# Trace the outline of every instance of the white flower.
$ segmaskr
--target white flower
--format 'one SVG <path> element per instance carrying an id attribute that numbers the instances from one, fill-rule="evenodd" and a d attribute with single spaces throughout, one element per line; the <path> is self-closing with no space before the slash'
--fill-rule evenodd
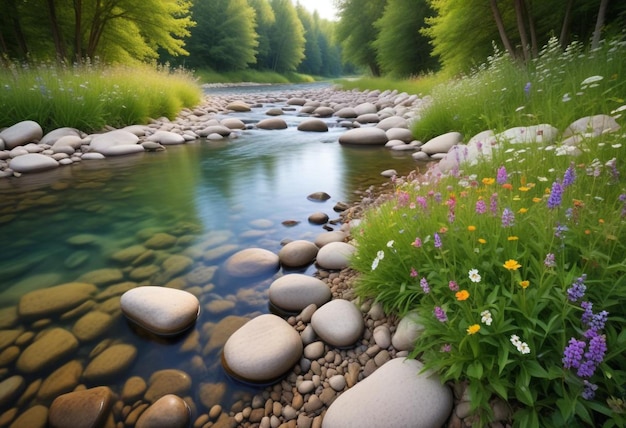
<path id="1" fill-rule="evenodd" d="M 612 111 L 611 110 L 611 115 L 613 115 L 622 111 L 625 111 L 626 109 L 626 105 L 623 105 L 617 108 Z"/>
<path id="2" fill-rule="evenodd" d="M 517 348 L 517 349 L 520 353 L 525 354 L 529 354 L 531 351 L 529 345 L 525 342 L 521 342 Z"/>
<path id="3" fill-rule="evenodd" d="M 393 248 L 394 243 L 395 241 L 393 240 L 391 240 L 387 242 L 386 246 L 389 248 Z"/>
<path id="4" fill-rule="evenodd" d="M 481 280 L 481 276 L 478 271 L 477 269 L 471 269 L 468 273 L 469 278 L 472 282 L 477 283 L 479 283 Z"/>
<path id="5" fill-rule="evenodd" d="M 570 93 L 565 93 L 567 94 L 564 94 L 562 98 L 562 102 L 569 102 L 571 99 L 570 95 L 568 94 Z"/>
<path id="6" fill-rule="evenodd" d="M 519 336 L 515 335 L 511 335 L 511 336 L 510 340 L 513 345 L 517 347 L 521 342 L 519 338 Z"/>
<path id="7" fill-rule="evenodd" d="M 383 260 L 385 256 L 385 255 L 384 251 L 380 250 L 377 253 L 376 259 L 377 257 L 379 260 Z"/>
<path id="8" fill-rule="evenodd" d="M 376 269 L 377 268 L 380 261 L 381 260 L 377 257 L 373 260 L 371 268 L 372 270 L 372 271 Z"/>
<path id="9" fill-rule="evenodd" d="M 588 85 L 592 83 L 597 82 L 603 80 L 603 76 L 595 75 L 593 76 L 591 76 L 585 79 L 581 82 L 581 86 Z"/>
<path id="10" fill-rule="evenodd" d="M 481 312 L 481 322 L 489 326 L 492 324 L 492 320 L 493 322 L 492 316 L 489 310 L 484 310 L 486 311 Z"/>
<path id="11" fill-rule="evenodd" d="M 521 107 L 517 107 L 515 110 L 515 112 L 518 112 L 524 109 L 526 107 L 524 106 L 519 106 Z"/>

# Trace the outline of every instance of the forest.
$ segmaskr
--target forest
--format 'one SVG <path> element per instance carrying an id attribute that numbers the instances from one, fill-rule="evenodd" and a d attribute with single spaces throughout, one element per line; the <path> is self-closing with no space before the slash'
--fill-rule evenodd
<path id="1" fill-rule="evenodd" d="M 531 61 L 550 37 L 557 37 L 563 48 L 575 40 L 596 47 L 601 38 L 619 35 L 626 27 L 626 2 L 614 0 L 335 0 L 339 21 L 324 20 L 292 0 L 82 0 L 1 0 L 0 31 L 0 53 L 5 64 L 15 61 L 54 61 L 67 64 L 99 61 L 105 63 L 161 62 L 193 69 L 210 69 L 218 72 L 249 69 L 290 72 L 329 77 L 355 72 L 404 78 L 442 70 L 452 75 L 466 72 L 484 62 L 497 48 L 523 63 Z"/>

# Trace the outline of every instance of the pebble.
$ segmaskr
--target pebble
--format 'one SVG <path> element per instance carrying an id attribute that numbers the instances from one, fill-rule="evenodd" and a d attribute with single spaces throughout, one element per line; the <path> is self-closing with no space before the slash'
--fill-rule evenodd
<path id="1" fill-rule="evenodd" d="M 188 428 L 191 418 L 191 410 L 185 401 L 181 398 L 172 394 L 167 394 L 160 398 L 144 411 L 139 418 L 135 426 L 137 428 Z"/>
<path id="2" fill-rule="evenodd" d="M 84 427 L 90 427 L 105 426 L 110 416 L 110 411 L 113 404 L 113 392 L 107 387 L 102 386 L 84 390 L 72 392 L 57 397 L 51 404 L 48 419 L 51 428 Z"/>

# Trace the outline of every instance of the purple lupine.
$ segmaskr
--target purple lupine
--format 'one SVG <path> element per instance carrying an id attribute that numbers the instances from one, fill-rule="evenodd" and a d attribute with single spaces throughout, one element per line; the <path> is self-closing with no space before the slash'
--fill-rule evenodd
<path id="1" fill-rule="evenodd" d="M 577 372 L 577 376 L 583 378 L 588 378 L 592 377 L 595 372 L 596 368 L 597 367 L 595 362 L 589 360 L 585 360 L 587 361 L 582 362 L 578 368 Z"/>
<path id="2" fill-rule="evenodd" d="M 558 207 L 562 204 L 563 185 L 557 181 L 555 181 L 552 186 L 549 197 L 547 201 L 547 205 L 549 209 L 553 209 Z"/>
<path id="3" fill-rule="evenodd" d="M 449 281 L 449 289 L 452 291 L 459 291 L 459 287 L 457 283 L 454 281 Z"/>
<path id="4" fill-rule="evenodd" d="M 557 225 L 555 228 L 555 237 L 559 238 L 560 239 L 564 239 L 564 233 L 568 231 L 569 230 L 568 227 L 559 223 L 557 223 Z"/>
<path id="5" fill-rule="evenodd" d="M 590 339 L 588 349 L 586 353 L 584 354 L 585 358 L 598 364 L 600 364 L 604 359 L 605 354 L 607 350 L 606 339 L 605 335 L 596 335 Z"/>
<path id="6" fill-rule="evenodd" d="M 485 201 L 482 199 L 480 199 L 476 202 L 475 211 L 478 214 L 483 214 L 485 213 L 487 209 Z"/>
<path id="7" fill-rule="evenodd" d="M 514 224 L 515 218 L 515 214 L 509 208 L 505 208 L 503 211 L 501 219 L 502 221 L 502 227 L 512 227 Z"/>
<path id="8" fill-rule="evenodd" d="M 437 306 L 436 306 L 434 310 L 434 313 L 437 319 L 442 323 L 447 321 L 448 319 L 446 313 L 441 307 Z"/>
<path id="9" fill-rule="evenodd" d="M 437 248 L 441 248 L 442 246 L 442 242 L 440 237 L 438 233 L 434 233 L 434 247 Z"/>
<path id="10" fill-rule="evenodd" d="M 573 184 L 576 178 L 576 174 L 575 172 L 573 162 L 567 169 L 565 172 L 562 184 L 562 188 L 566 188 Z"/>
<path id="11" fill-rule="evenodd" d="M 502 167 L 498 168 L 496 178 L 496 182 L 500 185 L 505 184 L 508 180 L 508 175 L 505 166 L 500 166 Z"/>
<path id="12" fill-rule="evenodd" d="M 581 317 L 581 321 L 583 325 L 588 326 L 593 318 L 594 315 L 592 310 L 593 306 L 592 302 L 584 301 L 582 302 L 581 303 L 581 307 L 584 311 Z"/>
<path id="13" fill-rule="evenodd" d="M 494 216 L 497 215 L 497 206 L 498 208 L 497 199 L 498 195 L 497 193 L 493 193 L 490 198 L 490 210 Z"/>
<path id="14" fill-rule="evenodd" d="M 594 314 L 589 323 L 589 328 L 595 332 L 599 331 L 603 329 L 608 318 L 608 312 L 606 311 L 602 311 L 597 314 Z"/>
<path id="15" fill-rule="evenodd" d="M 524 85 L 524 90 L 526 97 L 529 97 L 530 95 L 531 86 L 531 82 L 527 82 L 525 86 Z"/>
<path id="16" fill-rule="evenodd" d="M 430 292 L 430 288 L 427 279 L 424 277 L 422 277 L 420 281 L 420 285 L 422 289 L 425 294 L 429 294 Z"/>
<path id="17" fill-rule="evenodd" d="M 579 300 L 584 296 L 586 289 L 584 282 L 586 279 L 587 274 L 582 274 L 572 285 L 571 287 L 567 289 L 568 300 L 571 302 L 575 302 Z"/>
<path id="18" fill-rule="evenodd" d="M 553 253 L 548 253 L 545 258 L 544 263 L 545 266 L 549 268 L 553 268 L 556 267 L 555 256 Z"/>
<path id="19" fill-rule="evenodd" d="M 584 389 L 581 395 L 583 399 L 588 400 L 589 400 L 593 399 L 595 395 L 595 391 L 597 390 L 598 386 L 595 384 L 593 384 L 586 380 L 585 379 L 583 383 L 584 385 Z"/>
<path id="20" fill-rule="evenodd" d="M 580 341 L 572 337 L 564 351 L 562 360 L 564 368 L 579 368 L 583 357 L 586 344 L 584 341 Z"/>

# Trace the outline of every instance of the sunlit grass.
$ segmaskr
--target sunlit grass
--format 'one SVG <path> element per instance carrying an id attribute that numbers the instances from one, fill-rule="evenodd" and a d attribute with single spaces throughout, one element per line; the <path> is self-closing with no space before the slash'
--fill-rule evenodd
<path id="1" fill-rule="evenodd" d="M 9 126 L 24 120 L 33 120 L 39 123 L 45 131 L 60 127 L 73 127 L 87 132 L 101 129 L 105 125 L 118 126 L 145 123 L 151 118 L 166 117 L 173 119 L 182 108 L 196 106 L 202 98 L 202 92 L 194 77 L 184 70 L 174 70 L 153 65 L 115 66 L 85 65 L 69 67 L 60 67 L 49 64 L 28 65 L 14 64 L 7 68 L 0 69 L 0 126 Z"/>
<path id="2" fill-rule="evenodd" d="M 448 80 L 447 76 L 443 73 L 431 74 L 421 75 L 412 79 L 400 80 L 395 80 L 391 78 L 384 78 L 362 77 L 350 79 L 339 79 L 335 81 L 342 89 L 347 90 L 355 89 L 362 90 L 378 90 L 382 91 L 389 90 L 396 90 L 400 92 L 405 92 L 409 94 L 426 95 L 430 94 L 435 86 L 443 83 Z"/>
<path id="3" fill-rule="evenodd" d="M 202 69 L 195 72 L 202 84 L 228 83 L 246 83 L 277 84 L 300 83 L 308 83 L 313 82 L 317 79 L 311 76 L 294 72 L 283 74 L 271 71 L 262 71 L 250 69 L 225 72 L 218 72 L 206 69 Z"/>

